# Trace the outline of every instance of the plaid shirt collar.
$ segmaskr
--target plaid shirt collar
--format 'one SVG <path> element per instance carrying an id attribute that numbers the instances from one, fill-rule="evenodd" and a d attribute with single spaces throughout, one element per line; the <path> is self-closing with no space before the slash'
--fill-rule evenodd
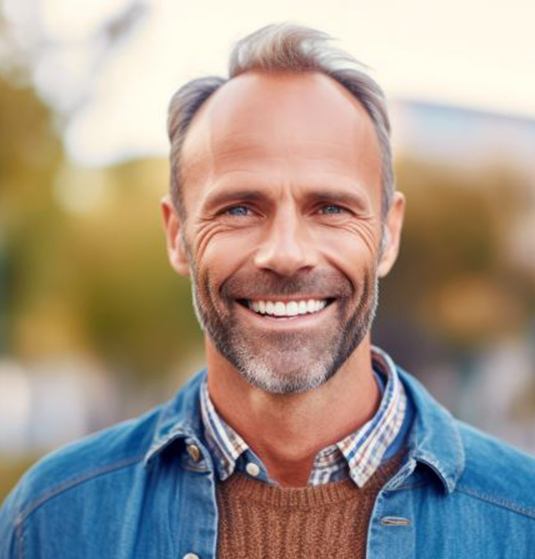
<path id="1" fill-rule="evenodd" d="M 402 425 L 406 409 L 406 396 L 394 363 L 388 354 L 376 346 L 372 346 L 372 360 L 375 370 L 382 374 L 386 381 L 380 405 L 374 416 L 356 431 L 337 442 L 324 448 L 316 455 L 309 479 L 309 485 L 318 485 L 344 479 L 350 477 L 361 488 L 378 468 L 386 451 L 399 432 Z M 213 455 L 219 478 L 225 481 L 235 470 L 248 471 L 252 462 L 257 473 L 257 478 L 271 483 L 265 467 L 237 432 L 233 429 L 219 416 L 209 396 L 206 379 L 201 386 L 200 394 L 202 419 L 207 443 Z"/>

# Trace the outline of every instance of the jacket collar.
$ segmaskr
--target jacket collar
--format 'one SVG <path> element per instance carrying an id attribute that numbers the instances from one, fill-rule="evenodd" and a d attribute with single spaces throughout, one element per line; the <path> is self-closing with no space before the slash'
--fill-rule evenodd
<path id="1" fill-rule="evenodd" d="M 420 382 L 397 365 L 399 376 L 414 407 L 414 418 L 408 441 L 409 457 L 420 463 L 427 465 L 443 484 L 447 492 L 451 493 L 463 471 L 465 462 L 464 450 L 459 430 L 452 415 L 430 395 Z M 186 383 L 174 398 L 162 408 L 151 445 L 145 456 L 146 466 L 166 448 L 175 442 L 190 440 L 201 447 L 204 456 L 208 456 L 208 452 L 205 448 L 200 407 L 200 387 L 206 375 L 206 370 L 202 370 Z"/>
<path id="2" fill-rule="evenodd" d="M 446 491 L 450 494 L 455 488 L 456 484 L 463 472 L 465 465 L 465 457 L 464 448 L 459 429 L 451 413 L 435 400 L 416 378 L 397 366 L 399 375 L 414 406 L 414 418 L 408 441 L 408 448 L 409 457 L 420 463 L 427 465 L 443 484 Z"/>
<path id="3" fill-rule="evenodd" d="M 181 389 L 172 400 L 162 407 L 151 444 L 145 455 L 144 461 L 145 465 L 149 465 L 155 457 L 174 442 L 183 441 L 187 443 L 189 439 L 196 444 L 203 447 L 203 435 L 199 396 L 201 384 L 207 373 L 205 368 L 192 377 Z M 202 453 L 206 456 L 208 452 Z"/>

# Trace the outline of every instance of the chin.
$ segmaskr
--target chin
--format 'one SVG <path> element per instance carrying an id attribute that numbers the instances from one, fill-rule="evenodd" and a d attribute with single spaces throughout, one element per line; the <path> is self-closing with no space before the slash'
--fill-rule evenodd
<path id="1" fill-rule="evenodd" d="M 303 393 L 318 388 L 325 383 L 335 374 L 336 370 L 331 370 L 321 363 L 316 362 L 304 367 L 302 361 L 296 366 L 295 362 L 283 364 L 279 363 L 273 364 L 255 359 L 246 363 L 240 362 L 236 368 L 248 383 L 266 392 L 274 394 L 292 394 Z"/>

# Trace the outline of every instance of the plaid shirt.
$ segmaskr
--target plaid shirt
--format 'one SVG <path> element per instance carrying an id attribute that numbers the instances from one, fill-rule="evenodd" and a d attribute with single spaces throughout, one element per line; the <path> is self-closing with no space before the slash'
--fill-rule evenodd
<path id="1" fill-rule="evenodd" d="M 326 447 L 317 453 L 313 465 L 309 479 L 309 485 L 317 485 L 345 479 L 349 476 L 359 487 L 363 487 L 379 466 L 386 451 L 399 432 L 402 425 L 406 409 L 406 395 L 392 359 L 387 353 L 372 345 L 372 360 L 375 370 L 385 377 L 386 384 L 384 388 L 380 405 L 374 416 L 357 430 L 339 441 Z M 250 464 L 254 463 L 256 478 L 272 483 L 264 465 L 235 430 L 228 425 L 218 414 L 210 398 L 206 380 L 201 387 L 201 412 L 204 425 L 206 441 L 213 455 L 219 477 L 222 481 L 227 478 L 235 471 L 250 471 Z"/>

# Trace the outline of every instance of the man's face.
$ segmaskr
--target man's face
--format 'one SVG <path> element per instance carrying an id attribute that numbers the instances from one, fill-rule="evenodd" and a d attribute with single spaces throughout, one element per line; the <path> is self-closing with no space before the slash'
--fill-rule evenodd
<path id="1" fill-rule="evenodd" d="M 191 271 L 195 309 L 210 345 L 252 384 L 274 394 L 306 391 L 327 381 L 340 367 L 367 334 L 377 305 L 377 268 L 381 229 L 381 174 L 379 149 L 372 122 L 360 104 L 338 84 L 322 74 L 280 74 L 248 73 L 230 81 L 211 97 L 195 118 L 183 148 L 183 197 L 187 218 L 181 225 L 184 257 Z"/>

